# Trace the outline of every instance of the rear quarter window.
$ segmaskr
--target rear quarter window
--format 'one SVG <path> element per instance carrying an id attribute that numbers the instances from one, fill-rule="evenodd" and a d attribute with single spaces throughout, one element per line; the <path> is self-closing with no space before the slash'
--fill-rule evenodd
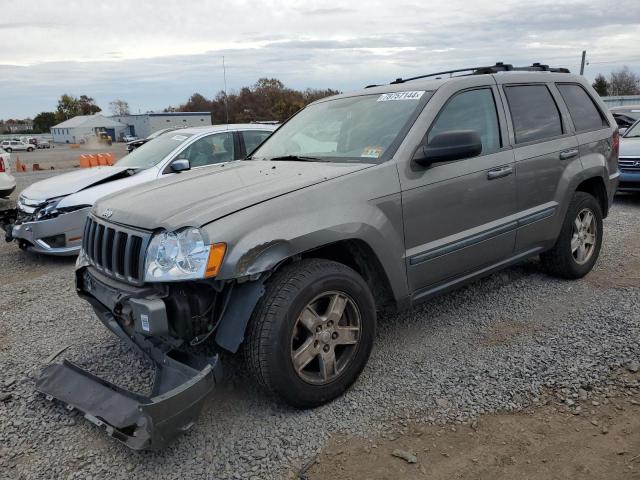
<path id="1" fill-rule="evenodd" d="M 556 84 L 567 107 L 577 132 L 599 129 L 610 126 L 590 96 L 580 85 L 574 84 Z"/>
<path id="2" fill-rule="evenodd" d="M 506 96 L 515 132 L 516 143 L 524 143 L 559 136 L 563 134 L 562 122 L 558 108 L 549 90 L 546 85 L 514 85 L 503 87 Z"/>

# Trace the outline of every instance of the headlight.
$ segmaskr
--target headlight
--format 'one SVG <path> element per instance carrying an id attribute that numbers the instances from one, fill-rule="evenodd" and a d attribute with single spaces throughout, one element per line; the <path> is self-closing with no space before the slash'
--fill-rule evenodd
<path id="1" fill-rule="evenodd" d="M 168 281 L 175 281 L 213 277 L 217 274 L 227 246 L 222 243 L 211 245 L 207 245 L 203 236 L 199 229 L 190 227 L 174 232 L 161 232 L 153 237 L 147 249 L 145 264 L 145 281 L 149 282 Z"/>
<path id="2" fill-rule="evenodd" d="M 35 215 L 35 220 L 43 220 L 51 218 L 54 218 L 58 215 L 57 206 L 63 197 L 57 197 L 49 200 L 42 206 L 36 210 Z"/>

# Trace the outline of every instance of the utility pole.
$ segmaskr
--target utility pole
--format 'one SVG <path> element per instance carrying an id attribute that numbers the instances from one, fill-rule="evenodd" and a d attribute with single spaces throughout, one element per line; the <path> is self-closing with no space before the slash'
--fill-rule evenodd
<path id="1" fill-rule="evenodd" d="M 224 87 L 225 103 L 224 101 L 225 106 L 225 110 L 226 124 L 228 125 L 229 121 L 228 112 L 228 98 L 227 93 L 226 72 L 225 59 L 223 55 L 222 58 L 223 69 L 224 83 Z"/>
<path id="2" fill-rule="evenodd" d="M 582 75 L 584 74 L 584 70 L 586 57 L 586 50 L 583 50 L 582 53 L 581 65 L 580 70 L 580 75 Z"/>

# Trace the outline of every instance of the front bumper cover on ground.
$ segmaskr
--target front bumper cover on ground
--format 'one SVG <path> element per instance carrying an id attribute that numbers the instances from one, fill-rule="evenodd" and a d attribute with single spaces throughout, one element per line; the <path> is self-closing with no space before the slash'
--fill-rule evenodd
<path id="1" fill-rule="evenodd" d="M 107 434 L 136 450 L 153 450 L 163 448 L 174 438 L 190 428 L 199 414 L 205 399 L 221 379 L 221 367 L 218 356 L 208 358 L 171 350 L 164 344 L 157 345 L 136 332 L 131 338 L 118 324 L 110 311 L 94 299 L 91 303 L 105 325 L 117 335 L 151 360 L 157 369 L 151 396 L 147 396 L 128 391 L 81 369 L 68 361 L 46 366 L 36 384 L 36 389 L 51 399 L 57 399 L 68 405 L 68 409 L 77 409 L 90 421 L 106 430 Z"/>

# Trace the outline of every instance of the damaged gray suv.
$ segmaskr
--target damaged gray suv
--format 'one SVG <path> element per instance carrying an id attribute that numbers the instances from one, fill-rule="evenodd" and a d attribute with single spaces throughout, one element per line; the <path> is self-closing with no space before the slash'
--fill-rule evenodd
<path id="1" fill-rule="evenodd" d="M 540 64 L 518 68 L 499 63 L 494 66 L 426 75 L 319 100 L 292 117 L 245 160 L 220 164 L 177 175 L 123 191 L 96 202 L 86 224 L 76 274 L 78 294 L 92 304 L 101 322 L 157 366 L 155 386 L 149 395 L 134 394 L 96 377 L 67 362 L 46 366 L 36 388 L 83 412 L 87 418 L 133 449 L 160 448 L 192 425 L 204 401 L 220 379 L 222 357 L 242 351 L 251 372 L 266 391 L 299 408 L 314 407 L 338 397 L 356 380 L 366 363 L 374 343 L 377 311 L 404 309 L 533 256 L 540 256 L 542 268 L 554 275 L 575 280 L 587 274 L 596 262 L 603 240 L 603 218 L 607 216 L 618 181 L 618 133 L 615 121 L 584 78 Z"/>

